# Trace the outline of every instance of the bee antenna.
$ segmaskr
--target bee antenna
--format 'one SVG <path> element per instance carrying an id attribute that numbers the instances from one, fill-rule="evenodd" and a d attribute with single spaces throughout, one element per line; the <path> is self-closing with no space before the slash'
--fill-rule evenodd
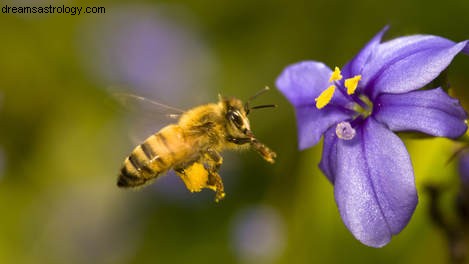
<path id="1" fill-rule="evenodd" d="M 275 104 L 267 104 L 265 105 L 260 105 L 249 108 L 251 109 L 255 109 L 270 108 L 275 108 L 278 106 Z"/>
<path id="2" fill-rule="evenodd" d="M 267 86 L 265 86 L 265 87 L 252 96 L 246 101 L 249 102 L 261 95 L 270 90 L 271 89 Z"/>
<path id="3" fill-rule="evenodd" d="M 270 90 L 271 89 L 267 86 L 265 86 L 265 87 L 249 98 L 248 99 L 246 102 L 244 106 L 246 113 L 246 115 L 248 115 L 251 109 L 261 108 L 265 108 L 265 106 L 263 107 L 258 107 L 252 108 L 249 106 L 249 102 L 253 100 L 259 96 Z M 277 107 L 275 106 L 268 106 L 271 107 Z"/>

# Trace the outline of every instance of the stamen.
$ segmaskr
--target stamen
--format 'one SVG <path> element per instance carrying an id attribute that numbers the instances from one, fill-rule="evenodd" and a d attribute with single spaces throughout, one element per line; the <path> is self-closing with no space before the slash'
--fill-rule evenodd
<path id="1" fill-rule="evenodd" d="M 329 78 L 329 82 L 338 81 L 342 79 L 342 77 L 340 69 L 337 67 L 335 67 L 334 71 L 331 75 L 330 80 Z"/>
<path id="2" fill-rule="evenodd" d="M 325 90 L 316 98 L 315 99 L 316 103 L 316 107 L 319 109 L 321 109 L 327 105 L 331 100 L 335 91 L 336 87 L 333 85 L 331 85 Z"/>
<path id="3" fill-rule="evenodd" d="M 347 89 L 347 94 L 350 95 L 354 94 L 355 91 L 357 87 L 358 83 L 361 79 L 361 75 L 357 75 L 354 77 L 346 79 L 344 84 Z"/>
<path id="4" fill-rule="evenodd" d="M 353 139 L 355 137 L 356 133 L 355 128 L 354 130 L 349 122 L 340 122 L 336 127 L 336 134 L 340 139 L 349 140 Z"/>

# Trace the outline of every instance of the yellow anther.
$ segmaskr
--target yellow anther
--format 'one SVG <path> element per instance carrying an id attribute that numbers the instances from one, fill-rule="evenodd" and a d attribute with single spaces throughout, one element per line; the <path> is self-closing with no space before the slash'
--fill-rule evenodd
<path id="1" fill-rule="evenodd" d="M 330 80 L 329 78 L 329 82 L 338 81 L 342 79 L 342 77 L 340 69 L 337 67 L 335 67 L 334 71 L 331 75 Z"/>
<path id="2" fill-rule="evenodd" d="M 316 107 L 319 109 L 321 109 L 327 105 L 331 100 L 335 91 L 336 87 L 333 85 L 331 85 L 325 90 L 316 98 L 315 99 L 316 103 Z"/>
<path id="3" fill-rule="evenodd" d="M 344 84 L 347 89 L 347 94 L 350 95 L 354 93 L 357 87 L 358 83 L 361 79 L 361 75 L 356 75 L 355 77 L 346 79 Z"/>

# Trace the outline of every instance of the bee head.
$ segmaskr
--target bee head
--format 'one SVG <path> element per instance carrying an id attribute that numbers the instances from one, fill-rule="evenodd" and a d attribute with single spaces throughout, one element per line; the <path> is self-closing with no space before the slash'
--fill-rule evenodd
<path id="1" fill-rule="evenodd" d="M 239 138 L 255 138 L 251 130 L 250 131 L 250 126 L 248 117 L 247 117 L 251 110 L 265 108 L 270 108 L 277 106 L 272 104 L 265 105 L 261 105 L 252 107 L 248 104 L 259 95 L 263 94 L 270 89 L 266 87 L 261 90 L 251 97 L 244 103 L 240 100 L 236 98 L 231 98 L 227 99 L 219 95 L 220 104 L 221 103 L 225 110 L 225 117 L 228 121 L 227 132 L 232 136 Z"/>
<path id="2" fill-rule="evenodd" d="M 221 99 L 225 109 L 225 117 L 227 121 L 227 129 L 229 134 L 234 137 L 253 137 L 252 131 L 250 129 L 250 125 L 249 120 L 247 116 L 248 114 L 245 109 L 244 105 L 240 99 L 234 98 L 230 98 L 228 99 Z"/>

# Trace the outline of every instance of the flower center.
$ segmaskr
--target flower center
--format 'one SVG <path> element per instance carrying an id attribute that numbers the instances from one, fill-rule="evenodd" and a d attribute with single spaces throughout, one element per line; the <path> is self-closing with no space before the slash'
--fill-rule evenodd
<path id="1" fill-rule="evenodd" d="M 339 82 L 343 77 L 339 68 L 335 66 L 335 68 L 331 75 L 329 79 L 331 85 L 326 89 L 315 99 L 317 109 L 322 109 L 330 103 L 336 90 L 337 86 L 339 86 L 339 90 L 342 92 L 345 97 L 351 97 L 352 100 L 357 101 L 356 96 L 353 96 L 358 86 L 358 83 L 361 79 L 361 75 L 357 75 L 351 78 L 345 79 L 342 86 L 345 86 L 346 94 L 343 88 L 340 88 L 341 84 Z M 361 105 L 364 102 L 356 102 Z M 364 103 L 363 106 L 364 108 L 366 103 Z"/>
<path id="2" fill-rule="evenodd" d="M 364 94 L 357 93 L 358 84 L 361 79 L 361 75 L 357 75 L 353 77 L 345 79 L 343 83 L 339 82 L 343 77 L 339 68 L 336 66 L 329 80 L 331 85 L 324 90 L 315 100 L 317 109 L 321 109 L 330 104 L 333 98 L 335 91 L 339 90 L 345 98 L 347 98 L 350 103 L 343 105 L 337 106 L 336 103 L 334 105 L 350 113 L 351 118 L 350 122 L 341 122 L 336 127 L 336 135 L 340 138 L 346 140 L 353 139 L 356 133 L 353 127 L 355 122 L 360 120 L 364 120 L 372 114 L 373 106 L 373 102 Z"/>
<path id="3" fill-rule="evenodd" d="M 358 100 L 360 100 L 360 102 L 353 104 L 353 109 L 356 113 L 356 114 L 355 118 L 360 117 L 363 119 L 365 119 L 372 114 L 373 104 L 371 100 L 365 95 L 360 95 L 359 97 L 358 95 Z"/>

